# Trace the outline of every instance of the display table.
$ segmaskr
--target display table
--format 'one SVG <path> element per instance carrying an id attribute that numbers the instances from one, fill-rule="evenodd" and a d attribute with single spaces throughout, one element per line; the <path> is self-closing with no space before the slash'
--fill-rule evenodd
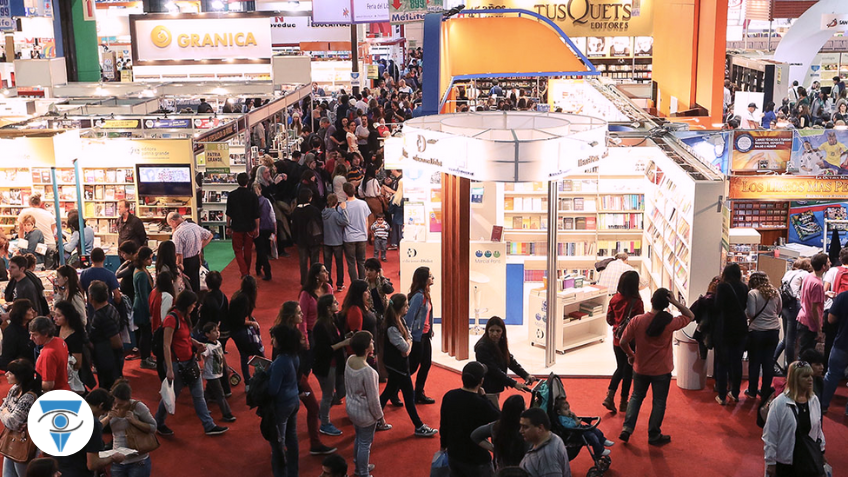
<path id="1" fill-rule="evenodd" d="M 556 318 L 556 336 L 558 337 L 556 351 L 560 353 L 597 341 L 603 341 L 608 335 L 608 326 L 605 319 L 608 297 L 606 287 L 586 286 L 581 288 L 567 288 L 557 294 L 557 302 L 552 316 Z M 530 345 L 544 347 L 546 339 L 545 334 L 548 315 L 548 307 L 545 288 L 531 290 L 529 298 L 529 313 L 531 317 L 531 322 L 528 328 Z M 581 311 L 581 307 L 585 310 L 590 308 L 598 310 L 579 319 L 572 319 L 568 314 Z"/>

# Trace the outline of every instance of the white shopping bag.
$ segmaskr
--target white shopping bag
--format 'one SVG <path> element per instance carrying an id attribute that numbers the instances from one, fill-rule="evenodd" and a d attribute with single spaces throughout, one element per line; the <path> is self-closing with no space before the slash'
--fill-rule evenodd
<path id="1" fill-rule="evenodd" d="M 170 414 L 175 414 L 175 395 L 174 391 L 173 382 L 165 378 L 162 383 L 160 391 L 161 398 L 166 410 Z"/>

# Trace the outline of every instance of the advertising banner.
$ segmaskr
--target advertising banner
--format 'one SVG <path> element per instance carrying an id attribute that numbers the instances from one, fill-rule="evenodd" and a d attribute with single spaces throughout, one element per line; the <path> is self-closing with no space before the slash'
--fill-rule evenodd
<path id="1" fill-rule="evenodd" d="M 380 23 L 389 21 L 389 0 L 352 0 L 353 23 Z"/>
<path id="2" fill-rule="evenodd" d="M 821 21 L 821 30 L 842 31 L 848 31 L 848 14 L 822 14 Z"/>
<path id="3" fill-rule="evenodd" d="M 813 199 L 831 199 L 835 197 L 848 197 L 848 176 L 819 176 L 813 177 L 785 176 L 741 176 L 731 175 L 729 179 L 729 198 L 735 199 L 780 200 L 794 199 L 798 200 Z"/>
<path id="4" fill-rule="evenodd" d="M 728 174 L 729 162 L 731 143 L 731 132 L 723 131 L 700 132 L 692 131 L 680 131 L 674 133 L 679 139 L 692 149 L 692 151 L 701 162 L 714 170 L 723 174 Z"/>
<path id="5" fill-rule="evenodd" d="M 789 211 L 789 242 L 802 244 L 815 247 L 822 247 L 825 228 L 825 219 L 836 220 L 843 220 L 848 219 L 848 202 L 831 202 L 812 201 L 808 202 L 792 202 Z M 842 231 L 846 229 L 844 225 L 840 225 L 827 228 L 830 235 L 834 229 Z M 845 237 L 843 232 L 841 243 Z"/>
<path id="6" fill-rule="evenodd" d="M 188 129 L 192 127 L 191 119 L 186 118 L 184 119 L 146 119 L 144 122 L 144 129 Z"/>
<path id="7" fill-rule="evenodd" d="M 745 170 L 749 171 L 766 170 L 784 171 L 791 158 L 793 131 L 750 130 L 752 131 L 736 131 L 734 134 L 731 170 L 736 171 Z"/>
<path id="8" fill-rule="evenodd" d="M 443 8 L 443 0 L 389 0 L 389 6 L 390 22 L 393 24 L 399 24 L 423 21 L 425 15 L 429 12 L 441 11 Z"/>
<path id="9" fill-rule="evenodd" d="M 212 173 L 230 173 L 230 167 L 229 144 L 225 142 L 211 142 L 204 144 L 204 151 L 206 171 Z"/>
<path id="10" fill-rule="evenodd" d="M 351 39 L 350 26 L 343 24 L 317 24 L 313 22 L 312 18 L 304 16 L 279 16 L 273 18 L 271 24 L 271 38 L 274 46 L 282 46 L 297 45 L 302 42 L 345 42 Z"/>
<path id="11" fill-rule="evenodd" d="M 788 172 L 795 174 L 812 176 L 827 175 L 848 175 L 848 131 L 832 129 L 827 130 L 817 129 L 795 130 L 796 139 L 794 142 Z"/>
<path id="12" fill-rule="evenodd" d="M 8 31 L 16 29 L 16 22 L 12 19 L 10 5 L 10 0 L 0 0 L 0 30 Z"/>
<path id="13" fill-rule="evenodd" d="M 352 22 L 351 9 L 351 0 L 312 0 L 312 22 L 318 24 L 332 24 L 336 23 L 343 24 L 349 24 Z"/>
<path id="14" fill-rule="evenodd" d="M 149 15 L 130 15 L 134 61 L 191 60 L 268 59 L 272 56 L 271 17 L 183 18 L 152 17 Z"/>

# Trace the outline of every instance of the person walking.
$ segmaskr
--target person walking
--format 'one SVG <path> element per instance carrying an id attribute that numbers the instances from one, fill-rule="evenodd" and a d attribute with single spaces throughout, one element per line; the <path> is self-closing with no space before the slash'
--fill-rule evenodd
<path id="1" fill-rule="evenodd" d="M 36 377 L 35 370 L 30 360 L 18 359 L 8 364 L 5 375 L 7 382 L 11 386 L 0 407 L 0 421 L 5 429 L 12 431 L 19 432 L 26 428 L 28 415 L 32 406 L 42 393 L 41 380 Z M 27 477 L 27 462 L 17 463 L 4 455 L 2 471 L 2 477 Z"/>
<path id="2" fill-rule="evenodd" d="M 301 285 L 305 286 L 309 269 L 320 261 L 319 254 L 321 250 L 323 241 L 323 223 L 321 211 L 316 206 L 312 205 L 313 191 L 307 188 L 301 188 L 298 194 L 298 205 L 292 213 L 292 233 L 298 249 L 299 257 Z"/>
<path id="3" fill-rule="evenodd" d="M 776 363 L 781 353 L 785 353 L 783 370 L 787 369 L 789 364 L 794 361 L 796 355 L 797 327 L 797 316 L 800 309 L 801 287 L 804 277 L 813 271 L 809 258 L 799 258 L 794 261 L 792 269 L 786 272 L 781 280 L 781 295 L 783 306 L 781 315 L 784 337 L 775 351 L 774 359 Z"/>
<path id="4" fill-rule="evenodd" d="M 721 405 L 726 405 L 729 391 L 729 398 L 734 402 L 738 402 L 740 392 L 742 376 L 742 360 L 746 339 L 748 324 L 746 313 L 748 294 L 748 288 L 742 281 L 742 272 L 738 264 L 732 263 L 726 266 L 721 274 L 722 280 L 717 287 L 716 300 L 720 312 L 712 334 L 715 347 L 715 367 L 716 383 L 718 394 L 715 400 Z"/>
<path id="5" fill-rule="evenodd" d="M 397 396 L 398 388 L 402 392 L 407 412 L 415 428 L 414 435 L 421 437 L 433 437 L 438 431 L 424 424 L 417 412 L 412 381 L 410 375 L 408 357 L 412 347 L 412 338 L 403 319 L 409 308 L 407 297 L 400 293 L 392 296 L 388 304 L 383 322 L 383 337 L 384 341 L 381 346 L 383 350 L 383 361 L 388 375 L 386 387 L 380 396 L 381 409 L 385 407 L 391 397 Z"/>
<path id="6" fill-rule="evenodd" d="M 416 373 L 415 392 L 416 404 L 434 404 L 435 400 L 427 396 L 424 389 L 432 362 L 433 306 L 430 294 L 430 288 L 434 282 L 434 278 L 428 267 L 418 267 L 413 274 L 412 282 L 408 296 L 409 302 L 409 309 L 405 316 L 405 321 L 413 340 L 412 349 L 409 357 L 410 363 L 410 373 Z"/>
<path id="7" fill-rule="evenodd" d="M 263 275 L 263 280 L 268 281 L 272 279 L 270 260 L 272 249 L 272 244 L 271 239 L 277 229 L 276 216 L 271 201 L 261 193 L 261 185 L 254 182 L 253 191 L 257 198 L 259 206 L 259 233 L 255 240 L 256 250 L 256 276 Z"/>
<path id="8" fill-rule="evenodd" d="M 378 376 L 377 372 L 366 362 L 374 350 L 373 335 L 367 331 L 359 331 L 350 338 L 350 345 L 354 355 L 350 356 L 346 363 L 345 374 L 346 396 L 345 405 L 347 413 L 355 428 L 354 450 L 354 459 L 355 475 L 362 477 L 369 476 L 374 467 L 369 463 L 371 448 L 378 422 L 383 420 L 383 413 L 380 403 Z"/>
<path id="9" fill-rule="evenodd" d="M 248 364 L 250 357 L 256 355 L 263 356 L 264 354 L 254 337 L 259 336 L 260 326 L 253 316 L 256 305 L 258 291 L 255 278 L 251 276 L 242 277 L 240 288 L 230 297 L 227 319 L 227 324 L 225 328 L 229 330 L 230 336 L 237 346 L 240 356 L 240 362 L 246 388 L 250 383 L 250 368 Z"/>
<path id="10" fill-rule="evenodd" d="M 517 361 L 509 351 L 506 327 L 504 320 L 497 316 L 493 316 L 487 321 L 484 333 L 474 347 L 476 361 L 486 365 L 487 371 L 483 385 L 487 398 L 491 400 L 495 407 L 499 409 L 499 397 L 506 387 L 514 388 L 524 392 L 530 392 L 529 384 L 536 380 Z M 508 369 L 517 374 L 524 382 L 517 381 L 506 374 Z"/>
<path id="11" fill-rule="evenodd" d="M 823 455 L 817 456 L 812 455 L 817 449 L 802 444 L 798 439 L 809 438 L 823 454 L 825 450 L 825 438 L 822 428 L 822 419 L 820 403 L 813 391 L 813 370 L 807 362 L 796 361 L 788 367 L 785 391 L 775 398 L 771 403 L 763 430 L 762 439 L 764 443 L 764 457 L 767 477 L 792 477 L 802 475 L 824 475 L 824 468 L 818 468 L 812 473 L 800 473 L 802 461 L 795 460 L 805 456 L 803 463 L 809 464 L 812 459 L 827 462 Z"/>
<path id="12" fill-rule="evenodd" d="M 120 376 L 124 357 L 119 325 L 120 316 L 115 307 L 109 303 L 108 284 L 98 280 L 89 284 L 88 295 L 93 312 L 89 317 L 87 326 L 89 339 L 93 347 L 92 351 L 93 361 L 97 371 L 97 379 L 100 387 L 108 390 Z"/>
<path id="13" fill-rule="evenodd" d="M 177 296 L 172 310 L 165 318 L 162 325 L 164 327 L 163 344 L 166 378 L 173 383 L 174 396 L 175 402 L 183 388 L 188 388 L 191 394 L 195 411 L 204 428 L 205 433 L 210 436 L 219 435 L 227 432 L 229 428 L 216 425 L 213 420 L 207 407 L 204 396 L 202 379 L 194 354 L 193 347 L 200 349 L 206 346 L 191 337 L 191 325 L 189 317 L 197 305 L 197 296 L 191 290 L 185 290 Z M 164 436 L 173 436 L 175 432 L 166 426 L 167 413 L 164 401 L 160 401 L 155 417 L 158 433 Z"/>
<path id="14" fill-rule="evenodd" d="M 322 396 L 319 408 L 319 416 L 321 423 L 319 432 L 332 436 L 342 435 L 342 431 L 331 423 L 329 413 L 337 389 L 339 398 L 344 397 L 344 348 L 349 345 L 351 333 L 347 338 L 339 329 L 337 325 L 336 315 L 339 310 L 339 303 L 333 295 L 326 294 L 317 300 L 317 320 L 314 328 L 313 371 L 321 388 Z"/>
<path id="15" fill-rule="evenodd" d="M 532 445 L 521 461 L 520 467 L 526 471 L 530 477 L 571 477 L 571 473 L 567 449 L 559 436 L 551 432 L 550 418 L 542 408 L 531 408 L 521 413 L 520 424 L 520 432 L 525 441 Z"/>
<path id="16" fill-rule="evenodd" d="M 827 413 L 831 401 L 835 393 L 839 383 L 848 368 L 848 293 L 843 292 L 836 296 L 827 317 L 828 321 L 836 330 L 833 345 L 829 356 L 827 369 L 824 379 L 824 387 L 821 398 L 821 406 L 822 414 Z M 846 415 L 848 415 L 848 406 L 846 406 Z"/>
<path id="17" fill-rule="evenodd" d="M 603 406 L 615 415 L 616 412 L 614 398 L 620 383 L 621 387 L 621 398 L 618 411 L 626 412 L 631 387 L 633 368 L 620 344 L 620 338 L 631 318 L 645 313 L 642 299 L 639 293 L 639 274 L 633 270 L 627 270 L 621 274 L 617 286 L 617 292 L 609 301 L 607 316 L 607 322 L 612 324 L 613 330 L 613 349 L 616 361 L 616 369 L 611 378 L 606 398 L 603 402 Z"/>
<path id="18" fill-rule="evenodd" d="M 118 229 L 118 243 L 122 244 L 126 241 L 131 241 L 139 248 L 147 244 L 147 236 L 144 224 L 137 216 L 132 213 L 131 203 L 127 200 L 119 200 L 117 207 L 119 218 L 117 223 Z"/>
<path id="19" fill-rule="evenodd" d="M 354 185 L 349 182 L 343 183 L 343 189 L 347 198 L 346 206 L 349 222 L 345 227 L 343 239 L 344 253 L 346 258 L 349 277 L 351 282 L 358 279 L 365 279 L 364 263 L 366 258 L 366 247 L 368 239 L 368 218 L 371 212 L 366 202 L 356 198 Z"/>
<path id="20" fill-rule="evenodd" d="M 41 316 L 36 318 L 30 322 L 28 327 L 32 341 L 40 351 L 35 366 L 35 370 L 41 378 L 43 391 L 62 390 L 70 391 L 68 376 L 68 368 L 69 352 L 67 346 L 62 338 L 57 337 L 57 328 L 50 318 Z"/>
<path id="21" fill-rule="evenodd" d="M 256 194 L 248 188 L 249 177 L 247 173 L 242 172 L 237 175 L 238 188 L 229 193 L 226 203 L 226 227 L 232 239 L 232 246 L 241 276 L 249 275 L 254 243 L 254 239 L 258 237 L 260 232 L 260 210 L 259 201 Z M 259 260 L 257 256 L 257 267 Z"/>
<path id="22" fill-rule="evenodd" d="M 277 442 L 271 442 L 272 452 L 272 471 L 274 477 L 298 477 L 298 464 L 297 413 L 299 406 L 297 378 L 297 370 L 299 366 L 298 354 L 301 346 L 302 334 L 295 328 L 284 326 L 276 326 L 271 329 L 272 345 L 278 354 L 268 369 L 269 378 L 268 392 L 273 399 L 274 417 L 278 435 Z"/>
<path id="23" fill-rule="evenodd" d="M 757 271 L 750 276 L 746 313 L 749 322 L 748 333 L 749 384 L 745 394 L 748 398 L 764 397 L 772 392 L 771 387 L 774 371 L 774 363 L 773 356 L 779 340 L 780 324 L 780 313 L 782 309 L 782 302 L 778 291 L 771 285 L 769 278 L 765 272 Z M 759 378 L 762 369 L 762 384 L 760 387 Z"/>
<path id="24" fill-rule="evenodd" d="M 801 291 L 800 309 L 797 318 L 798 335 L 799 343 L 798 354 L 802 353 L 807 349 L 814 348 L 823 323 L 823 307 L 825 300 L 824 287 L 822 278 L 829 268 L 829 256 L 824 253 L 819 253 L 811 258 L 811 265 L 813 269 L 813 273 L 805 277 L 802 282 Z"/>
<path id="25" fill-rule="evenodd" d="M 172 230 L 172 240 L 176 246 L 177 264 L 189 279 L 192 290 L 200 290 L 200 268 L 201 262 L 200 255 L 204 247 L 210 243 L 213 237 L 211 232 L 194 223 L 188 222 L 177 212 L 170 212 L 167 217 L 167 221 Z"/>
<path id="26" fill-rule="evenodd" d="M 149 408 L 141 401 L 132 399 L 132 389 L 127 381 L 120 380 L 111 388 L 111 393 L 114 398 L 114 406 L 108 413 L 100 419 L 101 426 L 110 426 L 113 440 L 113 448 L 129 448 L 129 436 L 133 434 L 148 434 L 153 435 L 156 431 L 156 422 Z M 123 462 L 111 464 L 111 477 L 151 477 L 152 466 L 149 453 L 127 456 Z"/>
<path id="27" fill-rule="evenodd" d="M 661 445 L 671 441 L 671 437 L 661 433 L 673 367 L 673 357 L 672 338 L 673 332 L 687 326 L 695 317 L 687 307 L 676 300 L 668 289 L 660 288 L 653 295 L 651 300 L 652 308 L 650 312 L 632 318 L 621 338 L 620 345 L 632 362 L 634 370 L 634 390 L 629 402 L 623 427 L 619 439 L 626 443 L 634 431 L 642 403 L 650 385 L 653 393 L 653 407 L 649 421 L 648 444 Z M 681 315 L 674 317 L 665 310 L 671 303 L 680 311 Z"/>
<path id="28" fill-rule="evenodd" d="M 485 365 L 472 361 L 464 366 L 461 375 L 462 387 L 448 391 L 443 397 L 440 410 L 440 449 L 447 453 L 451 477 L 491 477 L 494 473 L 489 452 L 477 445 L 471 437 L 472 432 L 480 426 L 493 422 L 499 417 L 498 411 L 489 399 L 485 398 L 485 392 L 482 387 L 487 370 Z"/>
<path id="29" fill-rule="evenodd" d="M 327 198 L 327 206 L 322 212 L 324 236 L 323 258 L 330 279 L 329 284 L 336 287 L 336 291 L 340 292 L 344 290 L 344 236 L 345 228 L 349 223 L 346 206 L 346 202 L 340 202 L 336 194 L 332 192 Z M 332 270 L 334 260 L 336 268 L 336 280 L 333 284 L 332 275 Z"/>
<path id="30" fill-rule="evenodd" d="M 134 296 L 133 309 L 133 322 L 137 326 L 136 339 L 139 348 L 140 356 L 142 360 L 140 366 L 146 369 L 156 369 L 156 362 L 151 358 L 152 336 L 150 301 L 150 296 L 154 287 L 153 279 L 147 269 L 152 263 L 153 251 L 148 247 L 144 246 L 139 249 L 135 257 L 135 269 L 133 277 Z"/>

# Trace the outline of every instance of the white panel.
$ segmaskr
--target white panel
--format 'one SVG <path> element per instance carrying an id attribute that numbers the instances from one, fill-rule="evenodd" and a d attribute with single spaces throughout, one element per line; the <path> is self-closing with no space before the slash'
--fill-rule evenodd
<path id="1" fill-rule="evenodd" d="M 202 19 L 156 19 L 136 21 L 132 39 L 137 47 L 137 61 L 161 60 L 234 59 L 239 58 L 264 59 L 272 57 L 270 18 L 252 18 L 236 17 L 232 18 Z"/>

